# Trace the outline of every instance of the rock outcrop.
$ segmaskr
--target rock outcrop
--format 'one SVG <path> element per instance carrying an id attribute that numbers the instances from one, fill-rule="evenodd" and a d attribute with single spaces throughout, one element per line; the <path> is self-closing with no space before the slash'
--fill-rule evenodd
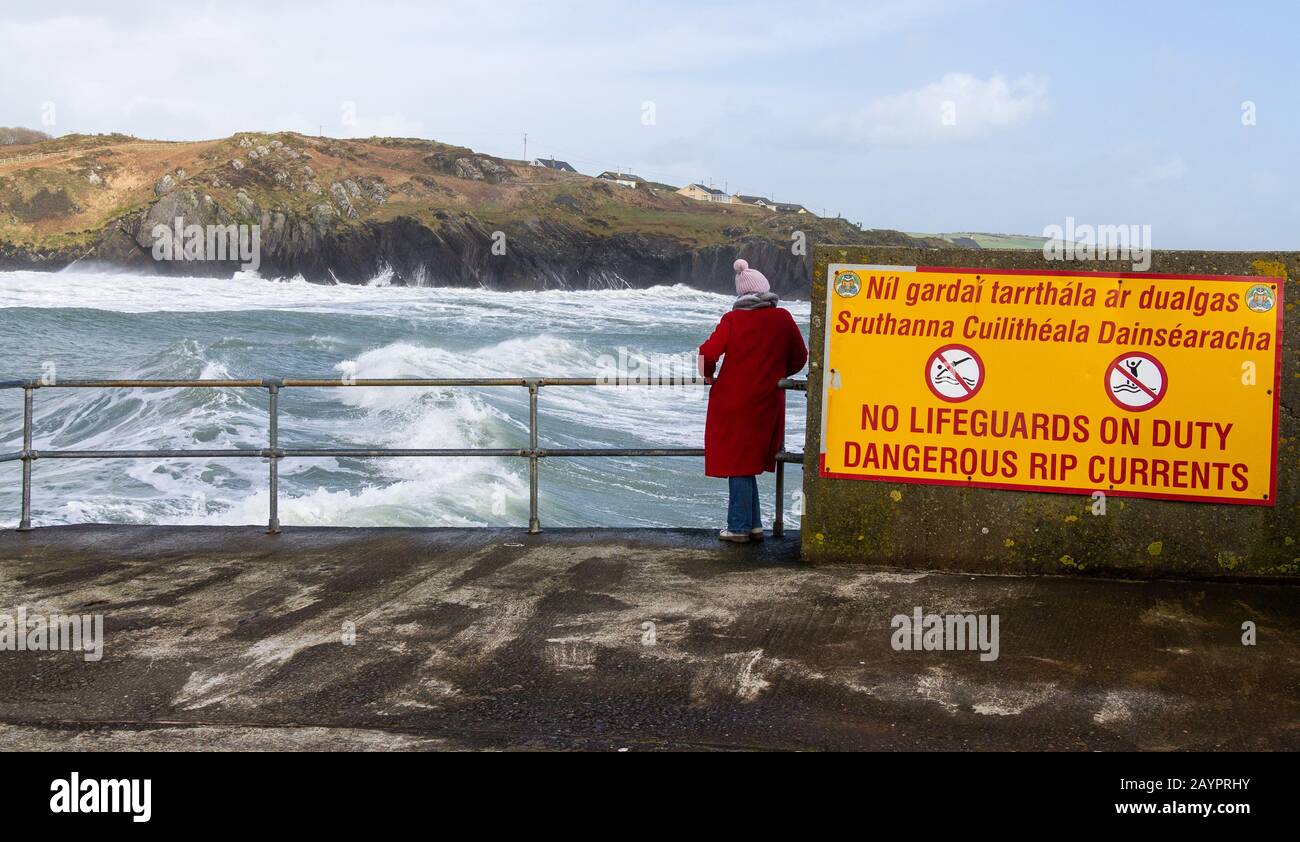
<path id="1" fill-rule="evenodd" d="M 0 268 L 59 269 L 84 259 L 157 274 L 227 276 L 241 265 L 234 259 L 154 259 L 157 226 L 258 226 L 259 272 L 266 277 L 300 277 L 320 283 L 365 283 L 382 274 L 396 284 L 456 285 L 508 290 L 591 289 L 680 284 L 721 292 L 732 291 L 732 263 L 739 256 L 762 268 L 781 295 L 806 296 L 811 286 L 806 252 L 819 240 L 865 245 L 928 245 L 896 231 L 864 231 L 841 220 L 698 203 L 653 186 L 630 192 L 581 175 L 561 174 L 430 141 L 388 138 L 358 141 L 249 133 L 202 144 L 157 144 L 117 136 L 62 138 L 40 148 L 73 149 L 66 175 L 47 162 L 0 180 L 0 239 Z M 91 205 L 131 208 L 115 217 L 96 222 Z M 116 201 L 81 202 L 90 190 L 117 192 Z M 46 240 L 15 241 L 13 232 L 50 233 Z"/>
<path id="2" fill-rule="evenodd" d="M 157 263 L 152 256 L 154 225 L 171 225 L 179 215 L 187 225 L 259 224 L 261 257 L 259 272 L 265 277 L 301 277 L 313 282 L 365 284 L 381 273 L 391 271 L 393 284 L 433 284 L 509 290 L 637 288 L 679 283 L 715 292 L 731 292 L 733 262 L 740 256 L 764 270 L 778 294 L 804 296 L 811 286 L 807 260 L 788 246 L 760 236 L 748 235 L 735 243 L 691 247 L 672 237 L 630 233 L 596 236 L 554 219 L 499 230 L 490 228 L 472 215 L 443 212 L 434 227 L 408 217 L 343 226 L 344 219 L 356 216 L 345 190 L 330 189 L 335 201 L 313 205 L 309 216 L 262 209 L 246 194 L 238 194 L 237 206 L 228 211 L 208 196 L 184 189 L 169 192 L 146 210 L 106 227 L 92 249 L 38 254 L 0 250 L 0 268 L 63 268 L 77 260 L 103 262 L 149 273 L 222 277 L 237 268 L 237 262 L 183 261 Z M 918 241 L 895 232 L 881 232 L 875 237 L 880 245 L 916 245 Z"/>

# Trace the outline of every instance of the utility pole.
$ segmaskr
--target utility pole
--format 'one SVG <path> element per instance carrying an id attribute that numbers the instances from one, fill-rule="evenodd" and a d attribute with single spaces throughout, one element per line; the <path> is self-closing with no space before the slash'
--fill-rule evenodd
<path id="1" fill-rule="evenodd" d="M 526 164 L 528 160 L 527 153 L 527 134 L 528 133 L 524 132 L 523 137 L 523 159 Z"/>

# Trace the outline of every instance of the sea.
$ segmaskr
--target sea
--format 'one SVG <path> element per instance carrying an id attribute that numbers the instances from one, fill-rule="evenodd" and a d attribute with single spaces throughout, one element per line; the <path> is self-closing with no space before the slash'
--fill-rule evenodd
<path id="1" fill-rule="evenodd" d="M 273 280 L 246 273 L 223 279 L 159 277 L 80 267 L 57 272 L 0 271 L 0 379 L 201 378 L 437 378 L 645 376 L 667 379 L 694 376 L 695 350 L 730 306 L 731 298 L 679 285 L 627 290 L 512 292 L 433 286 L 397 286 L 381 275 L 367 285 L 319 285 L 299 279 Z M 513 457 L 409 458 L 290 457 L 280 460 L 280 520 L 285 526 L 527 526 L 529 505 L 528 459 Z M 34 460 L 33 525 L 85 523 L 254 525 L 267 522 L 268 467 L 262 458 Z M 337 388 L 287 388 L 280 394 L 280 447 L 527 448 L 528 393 L 520 387 L 374 388 L 341 384 Z M 268 391 L 229 388 L 41 389 L 34 391 L 35 450 L 215 449 L 267 447 Z M 541 460 L 539 512 L 542 527 L 719 527 L 725 526 L 726 482 L 704 477 L 702 457 L 590 457 Z M 664 386 L 543 387 L 539 393 L 539 444 L 556 448 L 702 448 L 707 388 L 672 384 Z M 0 453 L 22 449 L 22 389 L 0 390 Z M 0 526 L 16 526 L 20 508 L 20 462 L 0 463 Z M 802 393 L 788 394 L 786 449 L 803 450 L 806 403 Z M 788 465 L 784 506 L 787 527 L 798 528 L 801 468 Z M 769 526 L 775 500 L 773 474 L 760 478 L 764 523 Z M 809 302 L 783 301 L 807 334 Z"/>

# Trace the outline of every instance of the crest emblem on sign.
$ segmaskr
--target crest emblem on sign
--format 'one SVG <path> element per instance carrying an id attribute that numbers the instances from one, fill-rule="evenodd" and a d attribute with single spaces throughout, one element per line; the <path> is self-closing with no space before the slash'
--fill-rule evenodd
<path id="1" fill-rule="evenodd" d="M 1247 307 L 1253 312 L 1264 313 L 1272 310 L 1276 301 L 1276 296 L 1273 290 L 1268 286 L 1261 284 L 1251 287 L 1245 294 Z"/>
<path id="2" fill-rule="evenodd" d="M 837 295 L 846 298 L 856 296 L 859 292 L 861 288 L 861 283 L 859 278 L 855 272 L 849 271 L 837 273 L 834 285 L 834 289 Z"/>

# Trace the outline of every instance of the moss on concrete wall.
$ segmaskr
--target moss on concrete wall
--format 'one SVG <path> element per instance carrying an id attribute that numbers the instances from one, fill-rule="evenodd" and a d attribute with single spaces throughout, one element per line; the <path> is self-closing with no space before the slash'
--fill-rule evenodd
<path id="1" fill-rule="evenodd" d="M 853 562 L 952 571 L 1128 575 L 1133 576 L 1300 577 L 1300 476 L 1297 443 L 1300 431 L 1300 329 L 1296 314 L 1300 295 L 1300 252 L 1265 253 L 1170 251 L 1153 253 L 1152 273 L 1265 275 L 1285 279 L 1282 378 L 1277 499 L 1274 507 L 1239 506 L 1110 497 L 1104 517 L 1091 514 L 1091 499 L 1085 496 L 820 478 L 816 462 L 821 448 L 821 387 L 827 266 L 836 263 L 1101 271 L 1132 271 L 1126 261 L 1047 262 L 1039 251 L 928 250 L 904 248 L 817 246 L 814 256 L 806 455 L 804 475 L 805 512 L 802 523 L 802 554 L 809 562 Z"/>

